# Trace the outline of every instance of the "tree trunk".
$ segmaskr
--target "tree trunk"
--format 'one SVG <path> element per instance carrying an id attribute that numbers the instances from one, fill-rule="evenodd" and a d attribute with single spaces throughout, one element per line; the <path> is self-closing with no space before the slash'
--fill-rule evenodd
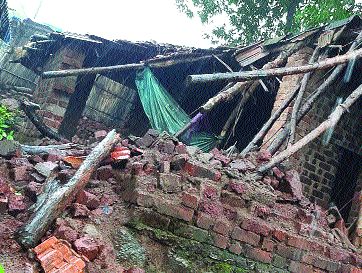
<path id="1" fill-rule="evenodd" d="M 114 129 L 97 145 L 87 157 L 73 177 L 63 187 L 57 183 L 52 183 L 52 187 L 49 187 L 51 193 L 44 198 L 41 199 L 39 204 L 36 204 L 34 212 L 28 221 L 17 232 L 17 240 L 23 247 L 27 249 L 35 246 L 46 232 L 53 221 L 63 213 L 67 206 L 72 202 L 79 191 L 83 189 L 88 182 L 91 176 L 99 164 L 110 152 L 113 147 L 119 140 L 119 136 Z M 56 184 L 58 187 L 53 187 Z"/>
<path id="2" fill-rule="evenodd" d="M 269 162 L 263 165 L 257 170 L 259 173 L 263 173 L 288 158 L 293 154 L 318 137 L 322 134 L 329 128 L 336 126 L 343 114 L 348 111 L 351 106 L 362 96 L 362 84 L 357 89 L 350 94 L 345 101 L 337 106 L 333 112 L 329 115 L 328 119 L 323 122 L 316 128 L 309 133 L 300 140 L 288 148 L 272 158 Z"/>
<path id="3" fill-rule="evenodd" d="M 322 70 L 346 63 L 350 60 L 360 58 L 362 55 L 362 48 L 349 53 L 326 59 L 318 63 L 310 64 L 302 66 L 294 67 L 287 67 L 271 69 L 264 69 L 257 71 L 236 72 L 222 73 L 207 74 L 199 75 L 189 75 L 187 81 L 191 83 L 204 83 L 209 82 L 220 81 L 241 82 L 247 80 L 254 80 L 267 77 L 283 76 L 290 75 L 298 74 L 302 74 L 318 70 Z"/>
<path id="4" fill-rule="evenodd" d="M 294 16 L 297 8 L 300 2 L 300 0 L 291 0 L 291 1 L 288 7 L 286 21 L 285 31 L 288 32 L 290 32 L 292 28 L 294 19 Z"/>
<path id="5" fill-rule="evenodd" d="M 300 89 L 297 97 L 294 104 L 292 111 L 290 123 L 291 123 L 291 128 L 289 136 L 289 145 L 293 144 L 294 142 L 295 134 L 297 119 L 297 114 L 300 108 L 300 107 L 306 87 L 311 75 L 311 71 L 310 73 L 305 74 L 302 80 Z M 309 63 L 313 63 L 318 59 L 319 53 L 320 48 L 317 46 L 313 53 L 309 62 Z"/>

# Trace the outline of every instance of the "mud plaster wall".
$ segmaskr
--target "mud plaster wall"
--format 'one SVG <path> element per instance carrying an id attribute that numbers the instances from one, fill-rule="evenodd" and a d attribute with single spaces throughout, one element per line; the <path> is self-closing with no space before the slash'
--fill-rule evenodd
<path id="1" fill-rule="evenodd" d="M 318 204 L 325 207 L 329 204 L 332 189 L 335 182 L 337 169 L 340 163 L 341 153 L 344 148 L 361 155 L 362 140 L 360 135 L 362 127 L 360 122 L 361 114 L 360 103 L 356 103 L 352 108 L 340 121 L 334 131 L 330 142 L 326 145 L 322 144 L 322 136 L 308 145 L 298 152 L 291 158 L 290 163 L 300 171 L 305 195 Z M 335 84 L 328 90 L 327 94 L 319 98 L 311 110 L 302 120 L 297 127 L 296 136 L 296 141 L 304 136 L 328 117 L 335 105 L 338 96 L 346 98 L 351 91 L 341 80 L 337 80 Z M 295 87 L 297 82 L 302 76 L 284 76 L 274 105 L 273 112 L 277 109 L 288 94 Z M 293 104 L 287 108 L 265 138 L 263 143 L 264 147 L 270 143 L 269 139 L 273 139 L 273 135 L 283 126 L 290 116 L 292 110 Z M 304 48 L 289 58 L 286 66 L 295 66 L 307 63 L 312 53 L 311 48 Z M 325 78 L 326 71 L 321 71 L 313 74 L 307 87 L 305 98 L 317 88 L 318 88 Z M 359 175 L 355 195 L 357 203 L 353 205 L 351 210 L 350 219 L 352 221 L 358 210 L 360 201 L 358 198 L 362 185 L 361 175 Z M 360 81 L 360 79 L 354 79 L 354 81 Z"/>

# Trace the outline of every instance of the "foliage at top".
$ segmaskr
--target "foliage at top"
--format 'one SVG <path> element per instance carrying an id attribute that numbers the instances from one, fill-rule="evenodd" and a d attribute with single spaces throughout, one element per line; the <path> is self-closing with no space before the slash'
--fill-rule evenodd
<path id="1" fill-rule="evenodd" d="M 362 5 L 355 3 L 355 0 L 175 0 L 178 8 L 190 17 L 199 16 L 202 23 L 214 25 L 213 31 L 204 35 L 215 43 L 220 44 L 236 45 L 247 44 L 260 40 L 271 38 L 293 32 L 299 32 L 309 28 L 323 25 L 332 21 L 348 18 L 349 16 L 362 12 Z"/>
<path id="2" fill-rule="evenodd" d="M 15 139 L 14 138 L 14 132 L 12 129 L 15 123 L 15 119 L 16 115 L 15 113 L 10 111 L 4 106 L 0 105 L 0 140 L 6 139 L 11 140 Z"/>

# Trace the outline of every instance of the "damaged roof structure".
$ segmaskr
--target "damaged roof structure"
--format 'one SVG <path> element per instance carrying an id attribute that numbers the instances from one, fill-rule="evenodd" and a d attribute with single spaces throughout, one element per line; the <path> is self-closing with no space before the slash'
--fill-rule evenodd
<path id="1" fill-rule="evenodd" d="M 101 229 L 110 214 L 117 218 L 120 208 L 128 217 L 119 224 L 129 226 L 141 236 L 152 237 L 158 244 L 167 245 L 169 260 L 186 259 L 189 266 L 178 264 L 168 272 L 191 272 L 207 266 L 190 254 L 197 253 L 211 264 L 230 261 L 232 267 L 254 272 L 360 272 L 362 239 L 362 192 L 361 85 L 362 81 L 361 62 L 362 21 L 359 16 L 353 17 L 295 35 L 288 35 L 238 48 L 195 49 L 147 42 L 109 41 L 96 36 L 54 32 L 46 35 L 34 35 L 17 61 L 40 76 L 31 95 L 31 101 L 22 101 L 22 108 L 30 120 L 23 124 L 23 133 L 47 136 L 59 142 L 48 148 L 46 139 L 39 147 L 19 145 L 14 151 L 3 156 L 8 170 L 4 170 L 4 197 L 8 206 L 5 211 L 15 217 L 24 212 L 28 202 L 33 202 L 33 213 L 24 213 L 14 237 L 23 248 L 32 248 L 51 235 L 70 242 L 73 248 L 95 267 L 89 272 L 98 272 L 103 265 L 106 273 L 118 266 L 103 257 L 110 251 L 109 259 L 113 259 L 118 245 L 109 246 L 110 231 L 106 227 L 104 237 L 84 231 L 89 224 Z M 14 196 L 13 188 L 18 182 L 31 180 L 34 184 L 25 186 L 25 196 Z M 43 172 L 42 165 L 53 166 L 50 172 Z M 79 144 L 59 144 L 70 139 Z M 17 162 L 26 161 L 26 169 Z M 188 254 L 181 254 L 180 249 L 186 249 Z M 146 253 L 153 243 L 147 243 Z M 75 224 L 74 219 L 83 219 Z M 69 266 L 63 258 L 64 266 Z"/>

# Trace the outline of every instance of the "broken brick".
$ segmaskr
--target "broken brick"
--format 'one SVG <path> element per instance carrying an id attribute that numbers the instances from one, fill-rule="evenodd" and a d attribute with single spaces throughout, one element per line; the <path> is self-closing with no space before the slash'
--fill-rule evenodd
<path id="1" fill-rule="evenodd" d="M 99 207 L 100 203 L 100 201 L 98 197 L 93 194 L 83 190 L 78 195 L 76 201 L 77 203 L 85 205 L 90 209 L 95 209 Z"/>
<path id="2" fill-rule="evenodd" d="M 96 241 L 92 238 L 86 236 L 76 240 L 73 244 L 75 249 L 79 254 L 83 255 L 89 259 L 91 261 L 93 261 L 99 254 L 101 250 L 102 246 Z"/>
<path id="3" fill-rule="evenodd" d="M 211 236 L 213 241 L 213 245 L 222 249 L 226 249 L 229 243 L 229 238 L 228 236 L 224 236 L 220 234 L 216 233 L 212 233 Z"/>
<path id="4" fill-rule="evenodd" d="M 251 231 L 264 236 L 268 236 L 271 231 L 274 229 L 265 223 L 262 223 L 262 222 L 255 219 L 244 219 L 241 225 L 242 228 L 246 230 Z"/>
<path id="5" fill-rule="evenodd" d="M 246 250 L 245 255 L 251 259 L 259 261 L 263 263 L 271 263 L 272 259 L 272 254 L 269 252 L 264 251 L 258 248 L 257 248 L 250 246 L 246 246 Z"/>
<path id="6" fill-rule="evenodd" d="M 90 212 L 87 207 L 86 205 L 77 203 L 73 203 L 75 204 L 72 204 L 72 210 L 73 216 L 77 218 L 77 217 L 84 218 L 88 217 Z"/>
<path id="7" fill-rule="evenodd" d="M 10 194 L 8 200 L 8 209 L 9 213 L 14 214 L 20 213 L 26 209 L 25 199 L 24 196 L 20 195 Z"/>
<path id="8" fill-rule="evenodd" d="M 198 214 L 196 218 L 196 225 L 201 228 L 208 230 L 214 223 L 215 222 L 215 218 L 210 217 L 208 214 L 200 212 L 198 212 Z"/>
<path id="9" fill-rule="evenodd" d="M 302 184 L 300 180 L 298 172 L 294 170 L 289 170 L 291 171 L 287 171 L 284 178 L 287 183 L 288 183 L 287 186 L 288 189 L 293 195 L 296 199 L 301 200 L 303 197 L 303 191 Z"/>
<path id="10" fill-rule="evenodd" d="M 258 163 L 262 163 L 266 162 L 270 160 L 272 156 L 270 152 L 266 150 L 262 150 L 257 153 L 256 159 Z"/>
<path id="11" fill-rule="evenodd" d="M 176 193 L 181 191 L 182 189 L 182 187 L 181 176 L 171 173 L 160 173 L 159 176 L 159 181 L 161 189 L 168 193 Z"/>
<path id="12" fill-rule="evenodd" d="M 213 217 L 217 218 L 219 216 L 223 214 L 223 207 L 220 202 L 214 201 L 202 201 L 199 205 L 199 210 L 208 214 Z"/>
<path id="13" fill-rule="evenodd" d="M 208 168 L 198 163 L 188 161 L 188 162 L 185 163 L 184 169 L 189 175 L 201 178 L 206 178 L 211 180 L 218 181 L 221 179 L 221 174 L 219 171 Z"/>
<path id="14" fill-rule="evenodd" d="M 55 237 L 66 240 L 67 241 L 72 243 L 73 242 L 78 239 L 78 235 L 77 231 L 68 226 L 64 223 L 61 223 L 55 230 L 53 234 Z"/>

